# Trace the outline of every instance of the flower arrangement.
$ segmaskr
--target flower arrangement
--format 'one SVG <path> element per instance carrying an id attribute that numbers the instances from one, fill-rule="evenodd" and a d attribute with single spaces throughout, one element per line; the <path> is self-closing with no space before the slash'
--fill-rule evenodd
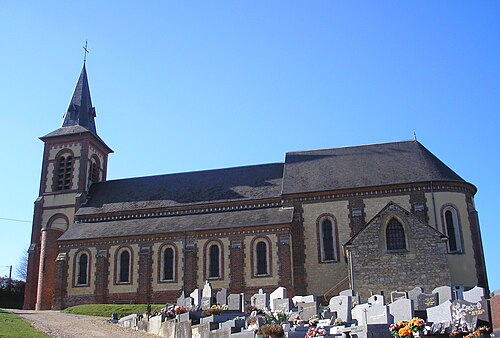
<path id="1" fill-rule="evenodd" d="M 404 338 L 412 337 L 413 333 L 422 332 L 425 327 L 425 322 L 422 318 L 415 317 L 409 321 L 400 321 L 389 326 L 389 330 L 391 334 L 395 337 Z"/>
<path id="2" fill-rule="evenodd" d="M 336 318 L 333 324 L 333 326 L 338 326 L 346 324 L 339 318 Z"/>
<path id="3" fill-rule="evenodd" d="M 257 333 L 264 336 L 265 337 L 270 337 L 275 338 L 282 337 L 284 336 L 284 332 L 283 327 L 279 324 L 265 324 L 259 329 Z"/>
<path id="4" fill-rule="evenodd" d="M 454 330 L 449 333 L 449 337 L 454 338 L 458 337 L 462 337 L 462 333 L 456 330 Z"/>
<path id="5" fill-rule="evenodd" d="M 269 311 L 265 311 L 265 318 L 267 323 L 270 324 L 283 324 L 288 323 L 288 322 L 291 312 L 287 312 L 280 310 L 278 310 L 273 312 Z"/>
<path id="6" fill-rule="evenodd" d="M 472 338 L 479 337 L 483 334 L 487 333 L 491 330 L 487 327 L 485 326 L 481 327 L 480 327 L 473 332 L 468 334 L 463 338 Z"/>
<path id="7" fill-rule="evenodd" d="M 315 326 L 310 326 L 305 336 L 306 337 L 322 337 L 326 336 L 326 331 L 323 327 Z"/>
<path id="8" fill-rule="evenodd" d="M 211 307 L 207 309 L 202 312 L 202 317 L 207 317 L 213 315 L 219 315 L 225 309 L 221 306 L 215 305 L 212 305 Z"/>

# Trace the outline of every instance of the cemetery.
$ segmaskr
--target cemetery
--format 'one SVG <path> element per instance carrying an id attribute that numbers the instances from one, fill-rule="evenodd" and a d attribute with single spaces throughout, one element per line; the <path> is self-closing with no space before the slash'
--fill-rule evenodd
<path id="1" fill-rule="evenodd" d="M 231 294 L 225 289 L 214 290 L 207 280 L 202 289 L 197 289 L 188 295 L 182 293 L 176 304 L 166 305 L 160 312 L 130 315 L 119 319 L 114 317 L 114 322 L 121 326 L 165 337 L 186 338 L 232 338 L 287 337 L 292 338 L 315 337 L 349 337 L 354 338 L 383 337 L 490 337 L 491 328 L 490 301 L 485 289 L 476 286 L 470 290 L 465 290 L 461 287 L 441 286 L 427 292 L 418 287 L 411 290 L 395 290 L 389 294 L 373 294 L 365 301 L 351 290 L 345 290 L 330 299 L 327 306 L 322 306 L 314 295 L 287 297 L 287 288 L 279 287 L 269 294 L 260 289 L 258 293 L 251 295 L 249 305 L 245 301 L 245 294 Z"/>

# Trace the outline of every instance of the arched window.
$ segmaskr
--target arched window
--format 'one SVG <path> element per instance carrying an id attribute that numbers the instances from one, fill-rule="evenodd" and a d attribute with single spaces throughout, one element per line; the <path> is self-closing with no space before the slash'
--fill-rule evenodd
<path id="1" fill-rule="evenodd" d="M 460 231 L 459 224 L 458 214 L 455 208 L 451 207 L 445 207 L 444 212 L 445 232 L 448 238 L 448 251 L 451 253 L 458 253 L 462 252 L 462 246 L 461 235 Z"/>
<path id="2" fill-rule="evenodd" d="M 125 249 L 119 253 L 118 272 L 118 283 L 129 283 L 130 281 L 130 252 Z"/>
<path id="3" fill-rule="evenodd" d="M 266 241 L 262 240 L 258 241 L 255 247 L 256 255 L 256 274 L 259 275 L 266 275 L 269 273 L 268 270 L 268 250 Z"/>
<path id="4" fill-rule="evenodd" d="M 165 281 L 173 281 L 174 279 L 174 265 L 175 263 L 174 250 L 172 247 L 168 247 L 164 250 L 163 255 L 163 271 L 162 280 Z"/>
<path id="5" fill-rule="evenodd" d="M 87 285 L 88 283 L 88 268 L 89 264 L 88 259 L 88 255 L 85 252 L 81 253 L 77 256 L 77 262 L 76 273 L 77 271 L 76 280 L 76 284 L 79 285 Z"/>
<path id="6" fill-rule="evenodd" d="M 324 262 L 333 261 L 337 261 L 337 251 L 336 242 L 337 244 L 335 226 L 330 218 L 325 218 L 321 223 L 320 235 L 321 237 L 321 260 Z"/>
<path id="7" fill-rule="evenodd" d="M 208 277 L 211 278 L 219 278 L 220 276 L 220 249 L 218 245 L 217 244 L 213 244 L 209 246 L 208 258 Z"/>
<path id="8" fill-rule="evenodd" d="M 58 158 L 56 175 L 57 179 L 56 190 L 67 190 L 71 188 L 71 175 L 73 167 L 73 157 L 69 154 L 64 154 Z"/>
<path id="9" fill-rule="evenodd" d="M 392 250 L 406 250 L 406 245 L 405 232 L 403 226 L 396 218 L 392 218 L 387 225 L 386 232 L 386 236 L 387 250 L 391 251 Z"/>
<path id="10" fill-rule="evenodd" d="M 100 165 L 99 160 L 97 156 L 93 155 L 90 160 L 89 175 L 89 186 L 93 183 L 99 182 L 99 175 Z"/>

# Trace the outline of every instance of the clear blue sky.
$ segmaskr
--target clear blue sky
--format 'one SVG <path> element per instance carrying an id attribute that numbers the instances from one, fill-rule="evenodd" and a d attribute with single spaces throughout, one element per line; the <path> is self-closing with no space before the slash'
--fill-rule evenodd
<path id="1" fill-rule="evenodd" d="M 286 151 L 362 144 L 412 139 L 414 130 L 422 143 L 466 180 L 477 186 L 476 204 L 479 212 L 491 290 L 500 288 L 498 209 L 499 174 L 500 76 L 500 1 L 200 1 L 196 2 L 90 1 L 3 1 L 0 13 L 0 34 L 1 162 L 0 217 L 30 221 L 38 192 L 43 143 L 37 138 L 58 128 L 68 104 L 82 65 L 84 42 L 88 39 L 90 52 L 87 65 L 93 101 L 96 108 L 98 133 L 115 152 L 110 157 L 108 179 L 282 161 Z M 7 273 L 5 266 L 17 265 L 22 252 L 29 247 L 31 224 L 0 219 L 0 275 Z"/>

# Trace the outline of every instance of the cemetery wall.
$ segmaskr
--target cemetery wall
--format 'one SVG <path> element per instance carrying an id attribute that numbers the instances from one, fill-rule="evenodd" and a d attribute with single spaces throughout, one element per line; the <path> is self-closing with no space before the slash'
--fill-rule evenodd
<path id="1" fill-rule="evenodd" d="M 438 286 L 451 284 L 446 252 L 446 245 L 439 233 L 431 228 L 420 223 L 417 218 L 395 205 L 390 205 L 362 231 L 352 241 L 350 247 L 353 264 L 354 288 L 365 300 L 371 292 L 376 293 L 384 292 L 387 297 L 394 290 L 409 290 L 418 286 L 429 292 Z M 385 226 L 391 217 L 396 217 L 404 227 L 408 249 L 395 252 L 386 251 L 385 234 Z"/>
<path id="2" fill-rule="evenodd" d="M 443 208 L 446 206 L 453 206 L 457 211 L 458 221 L 461 229 L 463 252 L 455 254 L 448 254 L 448 259 L 452 284 L 463 284 L 467 289 L 478 284 L 478 280 L 476 274 L 476 262 L 474 258 L 474 251 L 471 233 L 471 226 L 469 221 L 467 205 L 464 193 L 460 192 L 434 192 L 438 224 L 437 230 L 446 234 Z M 433 215 L 432 204 L 429 202 L 430 214 Z M 427 200 L 432 201 L 431 197 Z M 434 217 L 430 217 L 432 220 Z"/>
<path id="3" fill-rule="evenodd" d="M 332 287 L 344 279 L 347 275 L 347 265 L 344 260 L 341 246 L 349 240 L 351 232 L 349 225 L 349 212 L 347 199 L 340 201 L 335 201 L 319 203 L 303 203 L 303 207 L 305 254 L 305 264 L 307 287 L 307 292 L 319 295 L 323 295 Z M 338 237 L 337 244 L 337 260 L 334 262 L 321 262 L 319 224 L 325 216 L 334 220 L 336 224 Z"/>
<path id="4" fill-rule="evenodd" d="M 76 272 L 77 267 L 76 256 L 81 249 L 71 249 L 68 254 L 67 269 L 68 267 L 67 286 L 67 296 L 80 295 L 93 295 L 95 291 L 96 263 L 96 258 L 97 251 L 95 247 L 86 247 L 89 253 L 89 270 L 90 272 L 88 276 L 89 284 L 82 286 L 75 286 Z"/>

